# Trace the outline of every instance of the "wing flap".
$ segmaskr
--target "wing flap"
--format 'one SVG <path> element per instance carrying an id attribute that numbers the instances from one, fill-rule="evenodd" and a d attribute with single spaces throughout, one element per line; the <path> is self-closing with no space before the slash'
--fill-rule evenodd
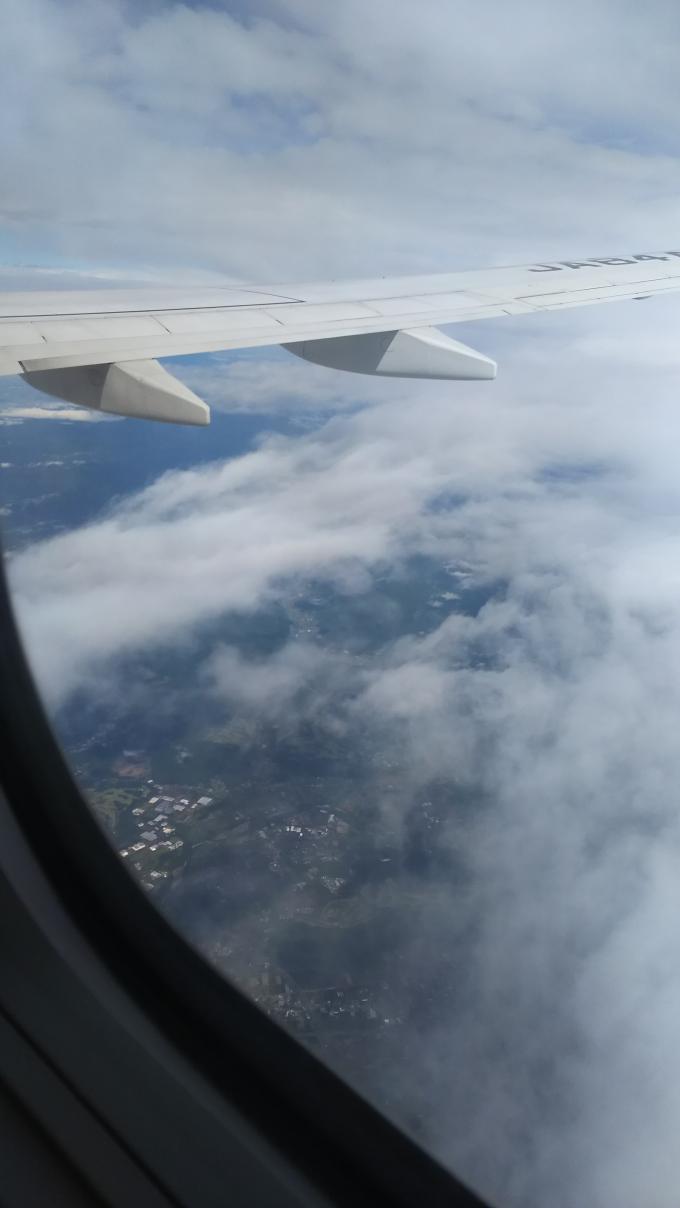
<path id="1" fill-rule="evenodd" d="M 43 338 L 37 326 L 28 322 L 0 322 L 0 350 L 20 346 L 43 343 Z"/>
<path id="2" fill-rule="evenodd" d="M 668 277 L 660 280 L 647 280 L 643 279 L 625 284 L 597 286 L 579 290 L 548 292 L 535 295 L 528 295 L 518 300 L 529 305 L 538 310 L 548 310 L 557 309 L 567 306 L 580 306 L 609 301 L 634 299 L 643 296 L 648 297 L 653 295 L 674 292 L 680 290 L 680 281 L 676 278 Z"/>
<path id="3" fill-rule="evenodd" d="M 114 340 L 141 337 L 152 337 L 162 338 L 166 333 L 166 329 L 156 316 L 139 314 L 127 316 L 113 315 L 104 315 L 93 317 L 57 319 L 37 319 L 30 325 L 47 345 L 62 344 L 79 341 L 109 339 Z"/>
<path id="4" fill-rule="evenodd" d="M 220 335 L 230 338 L 240 333 L 247 334 L 272 334 L 275 338 L 282 325 L 269 311 L 258 308 L 251 308 L 247 310 L 239 309 L 229 310 L 164 312 L 159 319 L 164 330 L 172 336 L 185 336 L 194 334 L 199 338 L 213 334 L 216 337 Z"/>

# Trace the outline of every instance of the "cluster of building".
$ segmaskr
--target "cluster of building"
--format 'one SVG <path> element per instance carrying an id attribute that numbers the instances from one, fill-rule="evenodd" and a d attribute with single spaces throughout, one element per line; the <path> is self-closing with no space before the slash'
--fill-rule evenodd
<path id="1" fill-rule="evenodd" d="M 136 826 L 139 834 L 135 841 L 119 849 L 120 856 L 124 859 L 132 857 L 136 871 L 146 871 L 139 854 L 145 851 L 150 853 L 179 851 L 186 841 L 176 835 L 176 825 L 197 809 L 212 804 L 212 798 L 204 795 L 194 798 L 173 796 L 164 791 L 162 787 L 149 780 L 147 784 L 147 797 L 145 802 L 132 809 L 131 813 L 137 819 Z M 152 869 L 148 874 L 154 884 L 169 877 L 168 869 Z M 148 889 L 154 885 L 144 883 Z"/>
<path id="2" fill-rule="evenodd" d="M 335 1030 L 342 1029 L 343 1025 L 371 1027 L 399 1024 L 401 1020 L 395 1015 L 385 1017 L 368 985 L 353 985 L 350 979 L 343 979 L 347 984 L 303 988 L 297 987 L 284 971 L 272 969 L 267 961 L 264 970 L 247 978 L 246 989 L 255 1002 L 271 1015 L 298 1031 L 312 1033 L 323 1023 L 324 1032 L 332 1020 Z"/>

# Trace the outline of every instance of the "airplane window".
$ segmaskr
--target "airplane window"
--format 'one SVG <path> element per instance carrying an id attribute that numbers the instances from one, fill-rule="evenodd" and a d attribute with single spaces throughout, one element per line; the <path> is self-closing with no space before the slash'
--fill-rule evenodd
<path id="1" fill-rule="evenodd" d="M 678 961 L 678 589 L 677 230 L 677 14 L 660 0 L 618 21 L 607 5 L 517 5 L 315 6 L 300 0 L 228 6 L 200 2 L 184 6 L 40 6 L 40 21 L 13 15 L 1 54 L 13 89 L 9 135 L 11 215 L 0 227 L 0 515 L 13 601 L 36 681 L 70 765 L 121 861 L 163 914 L 226 977 L 485 1198 L 500 1205 L 673 1205 L 677 1199 Z M 83 361 L 99 393 L 83 408 L 83 375 L 40 394 L 12 371 L 38 369 L 55 343 L 67 342 L 70 365 L 93 340 L 113 341 L 102 361 Z M 162 363 L 168 379 L 96 378 L 115 361 Z M 521 279 L 474 274 L 493 265 L 524 264 Z M 30 42 L 19 80 L 8 49 Z M 134 279 L 136 304 L 110 299 Z M 172 302 L 147 302 L 149 292 L 171 289 Z M 444 325 L 455 347 L 430 334 Z M 194 399 L 212 410 L 204 427 Z"/>

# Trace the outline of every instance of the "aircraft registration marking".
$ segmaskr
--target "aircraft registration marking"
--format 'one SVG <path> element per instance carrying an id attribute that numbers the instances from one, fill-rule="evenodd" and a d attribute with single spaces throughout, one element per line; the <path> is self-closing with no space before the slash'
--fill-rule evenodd
<path id="1" fill-rule="evenodd" d="M 577 270 L 582 268 L 615 267 L 627 265 L 635 265 L 641 262 L 650 261 L 667 261 L 672 257 L 680 258 L 680 251 L 667 251 L 662 253 L 654 254 L 647 253 L 633 254 L 628 257 L 595 258 L 582 261 L 570 261 L 542 264 L 538 264 L 529 268 L 529 272 L 546 272 L 561 271 L 565 269 Z"/>

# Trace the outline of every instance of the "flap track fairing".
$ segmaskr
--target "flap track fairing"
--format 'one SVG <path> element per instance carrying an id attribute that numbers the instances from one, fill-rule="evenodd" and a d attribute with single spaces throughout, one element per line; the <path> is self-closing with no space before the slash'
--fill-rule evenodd
<path id="1" fill-rule="evenodd" d="M 415 329 L 372 333 L 285 344 L 288 350 L 308 361 L 331 368 L 372 375 L 426 379 L 465 380 L 489 380 L 495 378 L 497 367 L 493 360 L 446 335 L 436 328 L 424 327 Z"/>
<path id="2" fill-rule="evenodd" d="M 182 424 L 204 426 L 210 423 L 210 409 L 204 402 L 155 360 L 143 360 L 24 372 L 24 380 L 42 392 L 57 398 L 109 414 Z"/>

